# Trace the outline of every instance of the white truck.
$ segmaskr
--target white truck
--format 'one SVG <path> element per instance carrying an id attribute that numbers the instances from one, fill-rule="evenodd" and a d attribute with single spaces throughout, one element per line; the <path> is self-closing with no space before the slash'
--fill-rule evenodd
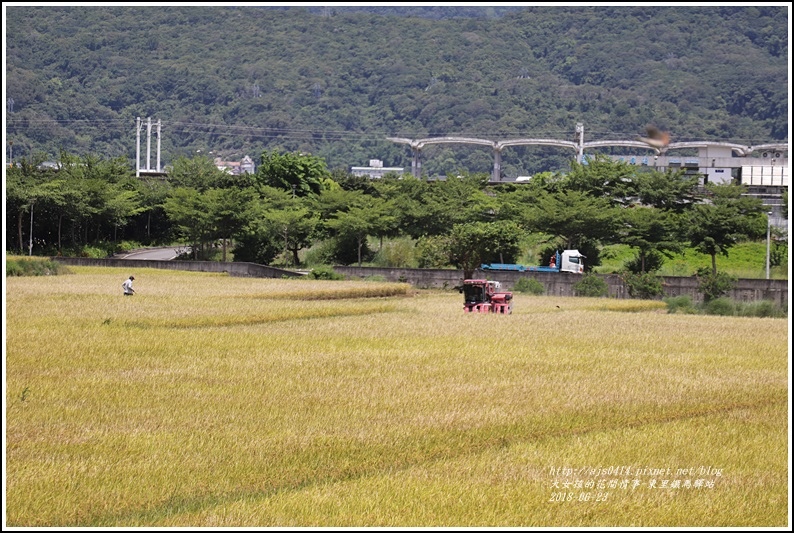
<path id="1" fill-rule="evenodd" d="M 567 272 L 577 274 L 584 274 L 584 260 L 586 257 L 578 252 L 578 250 L 564 250 L 561 254 L 558 250 L 548 266 L 527 266 L 516 264 L 494 263 L 481 265 L 480 269 L 484 271 L 490 270 L 501 271 L 538 272 Z"/>

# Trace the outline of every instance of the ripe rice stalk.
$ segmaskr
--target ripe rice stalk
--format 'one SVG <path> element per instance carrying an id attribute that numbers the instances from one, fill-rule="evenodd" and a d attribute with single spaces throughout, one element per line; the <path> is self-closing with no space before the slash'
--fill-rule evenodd
<path id="1" fill-rule="evenodd" d="M 307 285 L 307 280 L 266 280 L 148 269 L 135 270 L 137 295 L 124 298 L 118 286 L 131 273 L 123 269 L 75 268 L 74 276 L 6 279 L 6 510 L 11 527 L 262 527 L 370 526 L 583 527 L 637 526 L 658 527 L 778 527 L 786 524 L 788 500 L 788 322 L 782 319 L 658 314 L 653 306 L 633 312 L 612 312 L 602 299 L 515 295 L 513 315 L 465 315 L 457 291 L 420 291 L 413 296 L 309 300 L 252 298 L 245 295 L 327 289 L 328 284 Z M 597 502 L 597 483 L 623 477 L 586 475 L 589 469 L 628 465 L 643 485 L 634 489 L 610 488 L 606 500 Z M 670 469 L 669 480 L 714 482 L 713 487 L 650 489 L 647 468 Z M 577 468 L 568 481 L 594 482 L 593 490 L 563 490 L 553 467 Z M 365 287 L 367 282 L 329 282 L 342 293 Z M 575 492 L 576 501 L 552 500 L 560 493 Z"/>

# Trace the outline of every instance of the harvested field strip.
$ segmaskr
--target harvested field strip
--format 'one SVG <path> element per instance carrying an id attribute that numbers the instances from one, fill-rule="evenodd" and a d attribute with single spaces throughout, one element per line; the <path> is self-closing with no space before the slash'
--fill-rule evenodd
<path id="1" fill-rule="evenodd" d="M 661 301 L 651 300 L 630 300 L 604 299 L 604 301 L 596 304 L 582 307 L 582 309 L 598 311 L 633 312 L 655 312 L 667 310 L 667 304 Z"/>
<path id="2" fill-rule="evenodd" d="M 257 293 L 246 295 L 239 295 L 235 298 L 286 300 L 330 300 L 364 298 L 375 298 L 401 296 L 409 296 L 413 290 L 409 284 L 390 284 L 388 285 L 378 285 L 359 287 L 349 287 L 343 286 L 331 288 L 304 290 L 295 290 L 288 292 Z"/>
<path id="3" fill-rule="evenodd" d="M 367 315 L 393 312 L 397 309 L 393 305 L 385 303 L 374 305 L 361 305 L 357 307 L 344 309 L 336 308 L 293 309 L 289 310 L 277 309 L 267 313 L 262 313 L 243 316 L 239 315 L 231 316 L 195 316 L 182 319 L 170 320 L 157 319 L 145 320 L 133 320 L 114 323 L 119 326 L 145 329 L 152 328 L 170 328 L 179 329 L 242 326 L 248 326 L 278 322 L 285 322 L 299 320 Z"/>

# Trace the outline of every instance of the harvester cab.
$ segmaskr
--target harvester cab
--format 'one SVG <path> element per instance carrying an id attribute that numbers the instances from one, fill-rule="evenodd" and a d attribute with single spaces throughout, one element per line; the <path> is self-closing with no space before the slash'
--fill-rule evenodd
<path id="1" fill-rule="evenodd" d="M 461 291 L 464 295 L 464 312 L 511 314 L 512 312 L 512 292 L 502 291 L 500 282 L 481 279 L 468 279 L 463 282 Z"/>

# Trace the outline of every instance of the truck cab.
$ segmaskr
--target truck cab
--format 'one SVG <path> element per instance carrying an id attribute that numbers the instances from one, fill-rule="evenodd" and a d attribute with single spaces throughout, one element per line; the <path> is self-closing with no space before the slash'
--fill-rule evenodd
<path id="1" fill-rule="evenodd" d="M 577 250 L 564 250 L 561 255 L 557 252 L 557 258 L 559 270 L 563 272 L 569 272 L 579 274 L 583 274 L 584 270 L 584 262 L 585 256 L 581 255 Z"/>

